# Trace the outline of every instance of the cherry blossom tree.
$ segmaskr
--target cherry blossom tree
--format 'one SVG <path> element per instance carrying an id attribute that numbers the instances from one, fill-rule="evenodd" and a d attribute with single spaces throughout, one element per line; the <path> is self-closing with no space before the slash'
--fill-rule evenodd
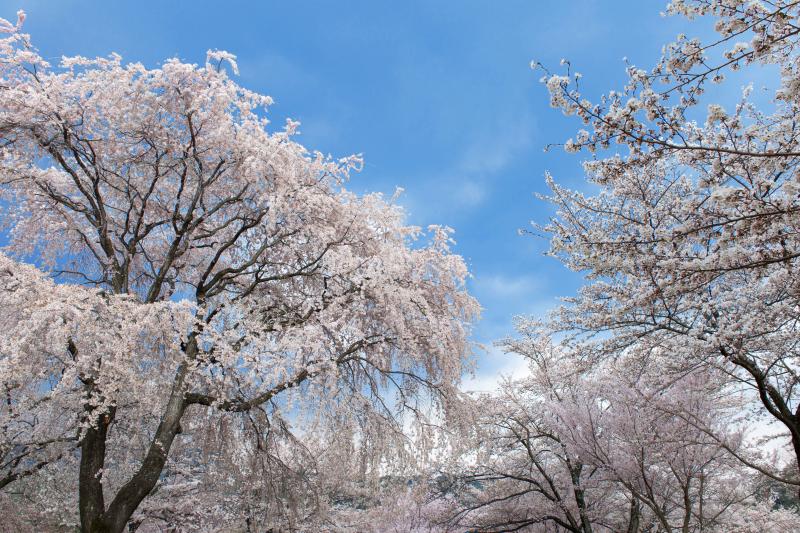
<path id="1" fill-rule="evenodd" d="M 498 396 L 482 396 L 476 400 L 483 406 L 476 427 L 473 448 L 466 453 L 455 470 L 453 486 L 447 489 L 458 495 L 457 504 L 453 506 L 450 521 L 464 529 L 491 532 L 518 531 L 567 531 L 575 533 L 591 533 L 594 524 L 612 519 L 604 514 L 613 509 L 624 510 L 630 507 L 615 495 L 612 484 L 597 483 L 596 470 L 574 454 L 561 437 L 561 428 L 553 425 L 547 401 L 525 383 L 507 382 Z"/>
<path id="2" fill-rule="evenodd" d="M 548 407 L 554 414 L 553 426 L 559 429 L 560 438 L 575 456 L 595 469 L 595 482 L 611 483 L 616 489 L 618 500 L 628 496 L 629 518 L 611 529 L 634 530 L 648 523 L 660 531 L 701 531 L 721 524 L 732 506 L 755 503 L 756 478 L 728 453 L 728 449 L 738 451 L 742 445 L 743 422 L 737 419 L 741 402 L 720 384 L 718 377 L 699 371 L 665 380 L 665 367 L 656 353 L 644 361 L 636 354 L 626 354 L 615 359 L 613 364 L 587 368 L 571 360 L 573 356 L 542 345 L 540 340 L 525 339 L 512 344 L 513 348 L 524 353 L 543 369 L 535 373 L 547 372 L 544 383 L 556 383 L 557 378 L 570 384 L 570 394 Z M 717 439 L 709 437 L 708 427 L 717 435 L 724 435 L 727 449 Z M 600 527 L 610 522 L 597 520 Z"/>
<path id="3" fill-rule="evenodd" d="M 461 258 L 450 251 L 450 229 L 406 227 L 402 210 L 377 194 L 358 196 L 342 186 L 360 161 L 356 156 L 336 160 L 308 150 L 292 139 L 299 125 L 289 120 L 283 130 L 271 131 L 266 113 L 271 99 L 238 86 L 226 71 L 238 72 L 234 55 L 210 50 L 205 66 L 170 59 L 154 70 L 119 58 L 65 58 L 54 68 L 39 55 L 21 29 L 24 13 L 17 24 L 0 21 L 0 189 L 3 227 L 9 232 L 8 256 L 0 256 L 0 382 L 4 397 L 0 415 L 0 478 L 7 487 L 33 479 L 29 490 L 41 491 L 49 479 L 65 478 L 49 488 L 72 496 L 82 532 L 124 531 L 183 508 L 159 505 L 159 498 L 185 500 L 183 510 L 210 524 L 212 493 L 220 510 L 238 499 L 262 514 L 243 517 L 249 526 L 271 512 L 264 500 L 313 479 L 313 454 L 304 454 L 302 445 L 336 427 L 349 433 L 341 442 L 375 439 L 396 461 L 409 457 L 403 423 L 449 407 L 469 354 L 468 331 L 479 307 L 464 289 L 467 271 Z M 257 478 L 252 491 L 227 497 Z M 376 476 L 384 463 L 375 460 L 367 470 Z M 228 490 L 207 490 L 213 479 Z M 26 257 L 47 272 L 19 262 Z M 308 501 L 294 508 L 312 509 Z"/>
<path id="4" fill-rule="evenodd" d="M 634 353 L 624 353 L 612 361 L 592 362 L 577 353 L 564 352 L 522 321 L 520 337 L 504 341 L 504 348 L 530 359 L 531 376 L 505 383 L 500 394 L 476 398 L 480 408 L 472 443 L 453 471 L 456 499 L 450 511 L 451 521 L 466 530 L 547 532 L 728 531 L 743 515 L 764 515 L 761 524 L 770 516 L 759 497 L 759 477 L 739 462 L 728 450 L 744 454 L 746 425 L 739 415 L 742 399 L 722 385 L 726 381 L 702 367 L 687 375 L 663 379 L 669 367 L 669 356 L 654 354 L 647 360 Z M 793 515 L 782 511 L 772 515 L 776 522 L 788 520 Z M 726 447 L 710 434 L 726 437 Z"/>
<path id="5" fill-rule="evenodd" d="M 448 510 L 448 502 L 435 497 L 426 485 L 432 480 L 423 478 L 420 483 L 411 485 L 407 482 L 388 487 L 379 493 L 381 500 L 378 504 L 363 513 L 359 520 L 354 522 L 357 527 L 353 530 L 368 533 L 456 533 L 458 530 L 443 522 L 442 517 Z"/>
<path id="6" fill-rule="evenodd" d="M 595 193 L 567 190 L 548 177 L 558 214 L 543 229 L 552 235 L 550 252 L 572 269 L 588 274 L 588 283 L 553 316 L 552 330 L 571 333 L 565 342 L 597 357 L 635 347 L 642 355 L 657 347 L 673 354 L 672 367 L 711 366 L 729 375 L 740 387 L 749 390 L 767 418 L 781 425 L 795 458 L 800 458 L 800 403 L 798 399 L 798 249 L 799 205 L 798 68 L 799 5 L 795 2 L 744 2 L 737 0 L 677 0 L 668 5 L 669 14 L 714 18 L 717 37 L 705 43 L 682 35 L 665 47 L 662 59 L 649 71 L 629 64 L 627 85 L 592 102 L 581 93 L 580 77 L 566 61 L 566 73 L 544 75 L 552 105 L 588 125 L 564 145 L 567 150 L 596 154 L 583 167 Z M 705 97 L 710 85 L 723 84 L 733 71 L 758 69 L 774 74 L 775 86 L 771 104 L 757 108 L 747 87 L 740 101 L 728 110 Z M 739 460 L 780 481 L 800 485 L 798 471 L 788 476 L 772 465 L 740 455 Z M 709 103 L 706 113 L 698 107 Z"/>

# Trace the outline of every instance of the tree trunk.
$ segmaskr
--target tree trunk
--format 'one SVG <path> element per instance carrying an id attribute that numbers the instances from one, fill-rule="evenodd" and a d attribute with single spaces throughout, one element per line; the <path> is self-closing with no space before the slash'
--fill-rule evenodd
<path id="1" fill-rule="evenodd" d="M 629 519 L 628 524 L 627 533 L 638 533 L 640 525 L 640 517 L 641 513 L 640 506 L 638 499 L 634 496 L 632 496 L 630 509 L 629 514 Z"/>
<path id="2" fill-rule="evenodd" d="M 580 482 L 580 478 L 583 466 L 579 464 L 574 467 L 570 465 L 570 473 L 573 486 L 574 496 L 579 512 L 581 520 L 581 528 L 583 533 L 593 533 L 591 523 L 587 514 L 587 508 L 584 491 Z"/>
<path id="3" fill-rule="evenodd" d="M 184 363 L 178 367 L 170 396 L 158 427 L 143 462 L 134 476 L 119 490 L 106 510 L 104 506 L 100 473 L 103 465 L 108 424 L 88 431 L 82 447 L 79 505 L 81 513 L 81 533 L 122 533 L 135 510 L 155 486 L 160 476 L 175 437 L 180 432 L 180 422 L 187 406 L 185 399 L 185 379 L 188 364 Z"/>
<path id="4" fill-rule="evenodd" d="M 89 533 L 94 531 L 100 517 L 105 510 L 102 482 L 102 478 L 106 452 L 106 442 L 108 429 L 116 411 L 112 408 L 110 412 L 99 416 L 94 422 L 94 426 L 90 427 L 86 432 L 81 443 L 81 456 L 79 474 L 79 509 L 82 533 Z"/>

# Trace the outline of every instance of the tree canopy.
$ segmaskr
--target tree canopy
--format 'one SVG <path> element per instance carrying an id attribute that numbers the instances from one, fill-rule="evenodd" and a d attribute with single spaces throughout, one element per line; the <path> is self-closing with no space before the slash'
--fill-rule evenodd
<path id="1" fill-rule="evenodd" d="M 558 70 L 533 61 L 553 107 L 583 123 L 564 150 L 584 155 L 585 181 L 573 189 L 547 174 L 553 216 L 533 231 L 549 239 L 549 255 L 585 277 L 581 288 L 546 316 L 516 317 L 515 331 L 496 346 L 528 361 L 528 374 L 501 378 L 496 390 L 470 394 L 458 388 L 475 348 L 470 332 L 481 309 L 466 287 L 470 275 L 447 226 L 411 227 L 394 198 L 349 192 L 346 180 L 363 165 L 358 155 L 333 159 L 296 142 L 297 122 L 271 126 L 270 98 L 240 87 L 235 55 L 211 49 L 203 66 L 170 58 L 157 69 L 109 58 L 67 57 L 54 67 L 42 58 L 22 29 L 24 12 L 16 24 L 0 19 L 0 219 L 9 239 L 0 257 L 0 511 L 13 529 L 108 532 L 161 530 L 444 533 L 449 532 L 725 532 L 800 531 L 800 286 L 797 274 L 800 244 L 800 1 L 674 0 L 667 14 L 715 21 L 713 38 L 702 40 L 679 35 L 651 69 L 626 64 L 627 83 L 593 100 L 584 94 L 582 77 L 566 59 Z M 749 86 L 728 110 L 711 96 L 711 86 L 729 87 L 731 72 L 775 71 L 770 102 L 757 105 Z"/>

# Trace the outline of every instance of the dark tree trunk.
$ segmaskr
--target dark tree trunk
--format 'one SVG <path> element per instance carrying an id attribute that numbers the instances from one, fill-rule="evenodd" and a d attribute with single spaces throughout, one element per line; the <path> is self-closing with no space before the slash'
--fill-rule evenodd
<path id="1" fill-rule="evenodd" d="M 115 414 L 113 409 L 106 413 L 101 415 L 94 421 L 94 425 L 87 430 L 81 443 L 81 457 L 79 473 L 79 509 L 82 533 L 88 533 L 94 531 L 100 517 L 105 510 L 102 482 L 102 471 L 105 461 L 107 432 Z"/>
<path id="2" fill-rule="evenodd" d="M 585 498 L 585 494 L 581 484 L 581 473 L 584 465 L 578 464 L 579 465 L 569 467 L 574 493 L 575 501 L 579 511 L 581 522 L 581 528 L 583 533 L 593 533 L 592 525 L 587 513 L 587 506 Z"/>
<path id="3" fill-rule="evenodd" d="M 629 519 L 628 524 L 627 533 L 639 533 L 641 511 L 639 502 L 637 498 L 632 496 L 630 509 L 629 512 Z"/>
<path id="4" fill-rule="evenodd" d="M 105 450 L 109 417 L 103 417 L 101 425 L 88 431 L 81 447 L 81 461 L 79 502 L 82 533 L 122 533 L 136 509 L 155 486 L 161 474 L 176 435 L 180 432 L 180 422 L 187 406 L 185 399 L 185 378 L 188 366 L 184 363 L 177 370 L 172 390 L 160 422 L 143 462 L 136 473 L 126 484 L 121 487 L 109 505 L 105 508 L 102 491 L 101 474 L 105 458 Z"/>

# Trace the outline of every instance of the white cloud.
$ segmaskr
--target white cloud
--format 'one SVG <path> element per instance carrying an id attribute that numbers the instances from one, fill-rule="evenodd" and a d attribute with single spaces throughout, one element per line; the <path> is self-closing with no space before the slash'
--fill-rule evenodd
<path id="1" fill-rule="evenodd" d="M 443 186 L 456 191 L 454 206 L 463 209 L 469 209 L 481 205 L 491 192 L 491 179 L 503 171 L 521 153 L 531 148 L 533 137 L 533 126 L 528 114 L 516 112 L 512 119 L 498 119 L 490 128 L 482 130 L 463 150 L 461 156 L 448 173 L 448 177 L 441 180 Z"/>
<path id="2" fill-rule="evenodd" d="M 534 292 L 540 289 L 540 284 L 531 276 L 507 276 L 500 274 L 493 275 L 484 275 L 476 279 L 476 289 L 479 295 L 488 298 L 501 298 L 505 299 L 512 297 L 515 299 L 528 299 L 533 296 Z"/>
<path id="3" fill-rule="evenodd" d="M 422 225 L 439 220 L 444 215 L 462 214 L 483 206 L 491 198 L 495 184 L 516 158 L 532 148 L 535 130 L 535 122 L 523 103 L 505 118 L 498 117 L 491 121 L 465 142 L 457 150 L 457 155 L 447 167 L 430 176 L 422 188 L 409 188 L 403 203 L 408 206 L 415 222 Z"/>
<path id="4" fill-rule="evenodd" d="M 484 185 L 473 181 L 467 181 L 455 190 L 455 196 L 458 204 L 464 207 L 473 207 L 481 204 L 486 196 L 487 191 Z"/>
<path id="5" fill-rule="evenodd" d="M 500 119 L 487 130 L 483 130 L 465 149 L 457 167 L 459 172 L 474 177 L 483 177 L 493 175 L 503 170 L 520 153 L 530 148 L 533 140 L 533 132 L 532 121 L 528 113 L 515 110 L 514 116 Z"/>
<path id="6" fill-rule="evenodd" d="M 499 347 L 491 346 L 479 359 L 475 374 L 463 380 L 461 389 L 466 392 L 493 392 L 497 390 L 500 382 L 505 378 L 511 377 L 517 380 L 530 374 L 527 360 L 519 355 L 503 353 Z"/>

